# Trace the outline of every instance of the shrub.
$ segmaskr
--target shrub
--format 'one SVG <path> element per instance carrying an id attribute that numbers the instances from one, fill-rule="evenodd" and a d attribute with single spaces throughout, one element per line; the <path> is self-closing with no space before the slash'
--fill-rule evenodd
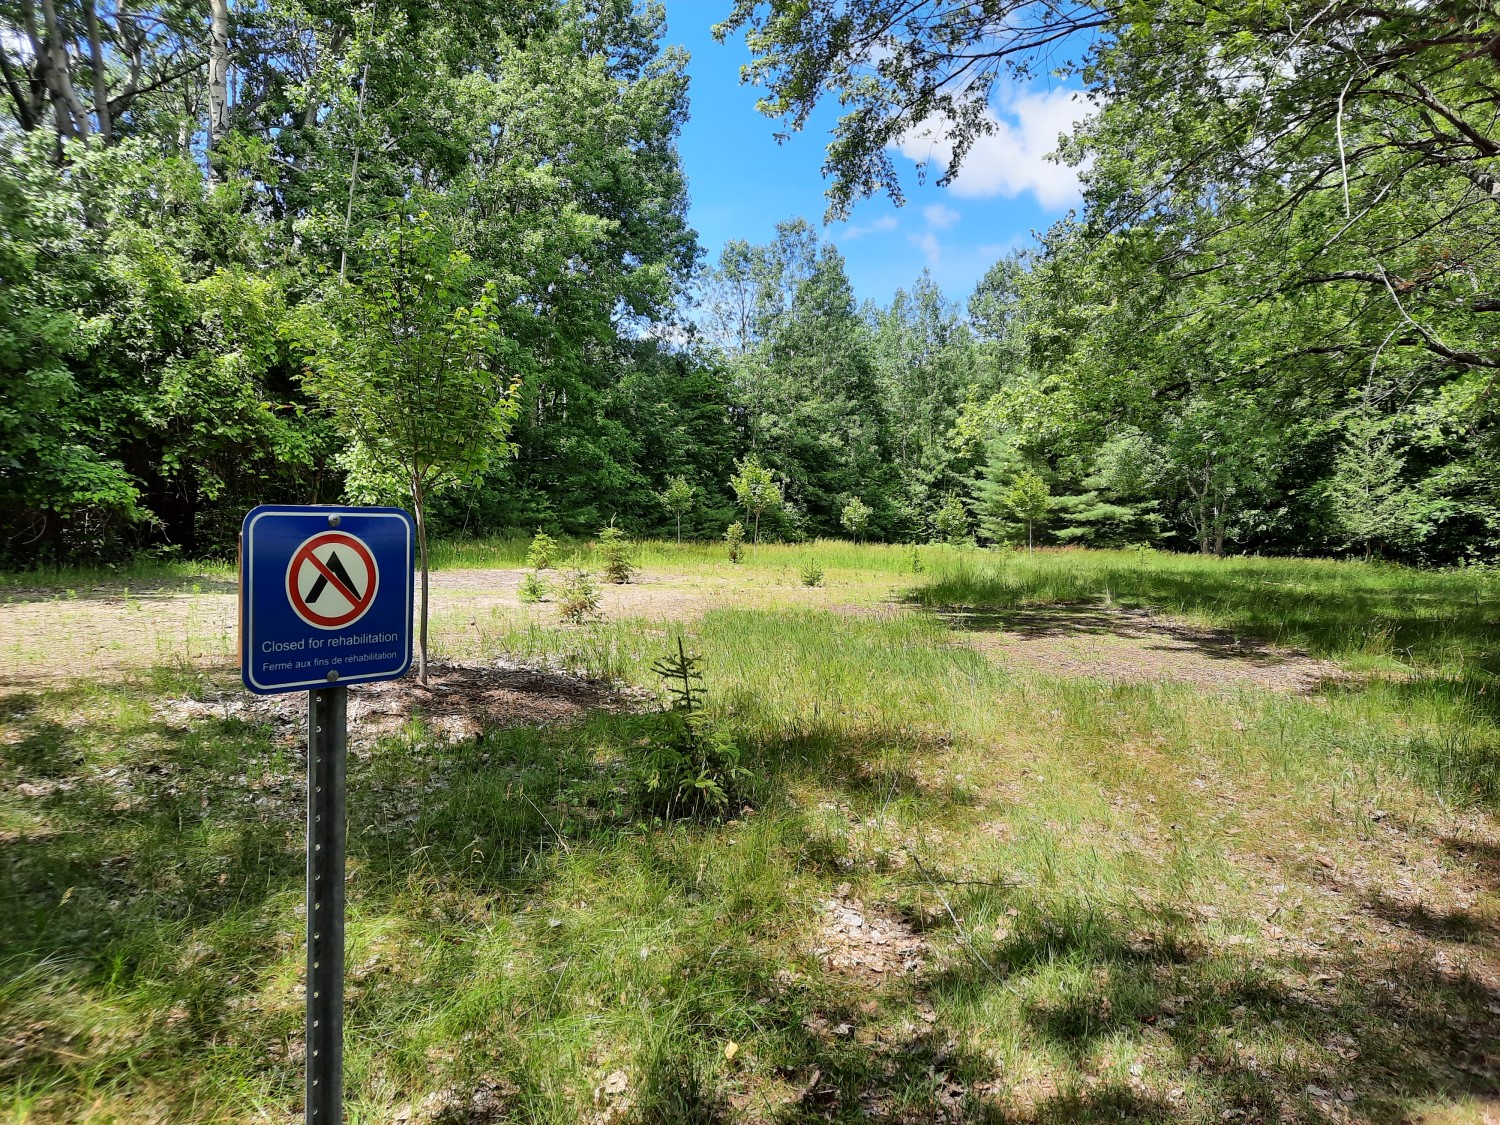
<path id="1" fill-rule="evenodd" d="M 523 578 L 518 589 L 518 597 L 523 603 L 532 604 L 546 600 L 549 590 L 546 582 L 537 572 L 528 572 Z"/>
<path id="2" fill-rule="evenodd" d="M 923 567 L 920 555 L 920 549 L 918 544 L 914 542 L 911 544 L 910 561 L 910 569 L 913 574 L 918 574 L 922 573 Z"/>
<path id="3" fill-rule="evenodd" d="M 629 557 L 629 541 L 622 530 L 612 523 L 608 526 L 602 529 L 599 535 L 598 553 L 604 577 L 607 581 L 617 584 L 629 583 L 633 575 L 635 569 Z"/>
<path id="4" fill-rule="evenodd" d="M 816 562 L 810 562 L 802 567 L 800 574 L 802 585 L 809 587 L 821 587 L 824 583 L 824 571 Z"/>
<path id="5" fill-rule="evenodd" d="M 561 618 L 567 623 L 581 624 L 590 617 L 598 616 L 600 600 L 597 584 L 592 574 L 580 568 L 574 567 L 563 578 L 559 589 L 558 606 Z"/>
<path id="6" fill-rule="evenodd" d="M 530 568 L 537 571 L 553 568 L 558 551 L 558 546 L 555 540 L 549 535 L 539 529 L 529 547 L 526 564 Z"/>
<path id="7" fill-rule="evenodd" d="M 753 775 L 740 764 L 740 750 L 727 733 L 710 723 L 703 712 L 705 693 L 698 655 L 687 654 L 679 637 L 676 653 L 655 661 L 651 670 L 663 679 L 663 685 L 671 701 L 652 734 L 639 745 L 640 753 L 632 765 L 632 783 L 637 801 L 645 809 L 665 819 L 719 815 L 734 802 Z"/>
<path id="8" fill-rule="evenodd" d="M 729 559 L 732 564 L 736 564 L 742 561 L 744 541 L 744 530 L 741 522 L 735 521 L 727 528 L 724 537 L 727 546 Z"/>

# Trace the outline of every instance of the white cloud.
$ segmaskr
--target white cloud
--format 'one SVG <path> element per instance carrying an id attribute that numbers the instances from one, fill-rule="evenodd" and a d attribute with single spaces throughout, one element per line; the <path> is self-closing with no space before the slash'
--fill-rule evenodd
<path id="1" fill-rule="evenodd" d="M 1002 97 L 997 111 L 987 113 L 994 130 L 977 138 L 949 190 L 959 198 L 1015 197 L 1029 190 L 1044 207 L 1061 210 L 1079 199 L 1079 188 L 1076 169 L 1047 159 L 1058 148 L 1058 138 L 1089 113 L 1089 105 L 1076 90 L 1058 89 L 1047 91 L 1012 91 Z M 896 146 L 905 157 L 918 162 L 933 161 L 947 168 L 953 154 L 948 120 L 939 118 L 923 122 L 905 135 Z"/>
<path id="2" fill-rule="evenodd" d="M 856 224 L 847 226 L 838 236 L 844 241 L 853 241 L 871 233 L 888 232 L 897 229 L 898 221 L 894 215 L 884 215 L 868 224 L 860 225 Z"/>
<path id="3" fill-rule="evenodd" d="M 915 245 L 921 249 L 929 267 L 936 268 L 941 264 L 942 256 L 941 246 L 936 235 L 930 231 L 919 235 L 909 236 L 909 240 Z"/>
<path id="4" fill-rule="evenodd" d="M 927 206 L 923 213 L 928 225 L 935 230 L 944 230 L 952 227 L 962 218 L 958 211 L 943 204 L 938 203 Z"/>

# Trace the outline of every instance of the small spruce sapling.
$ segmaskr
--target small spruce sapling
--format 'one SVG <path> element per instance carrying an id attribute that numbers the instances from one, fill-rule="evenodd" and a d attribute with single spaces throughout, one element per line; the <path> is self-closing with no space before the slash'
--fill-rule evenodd
<path id="1" fill-rule="evenodd" d="M 593 575 L 575 564 L 562 578 L 559 590 L 558 603 L 560 617 L 567 623 L 578 625 L 598 615 L 600 604 L 599 590 Z"/>
<path id="2" fill-rule="evenodd" d="M 712 725 L 704 713 L 705 693 L 698 655 L 687 653 L 679 637 L 676 652 L 656 661 L 651 670 L 662 679 L 664 689 L 670 700 L 657 735 L 645 741 L 643 755 L 635 762 L 633 781 L 641 803 L 664 820 L 679 816 L 716 816 L 722 814 L 753 774 L 740 764 L 740 750 L 726 733 Z"/>
<path id="3" fill-rule="evenodd" d="M 629 541 L 624 532 L 612 523 L 600 531 L 598 548 L 601 568 L 606 581 L 616 584 L 626 584 L 631 581 L 635 568 L 629 557 Z"/>
<path id="4" fill-rule="evenodd" d="M 824 583 L 824 573 L 823 568 L 813 561 L 809 561 L 801 568 L 800 577 L 803 585 L 809 587 L 821 587 Z"/>
<path id="5" fill-rule="evenodd" d="M 558 551 L 558 545 L 550 535 L 539 529 L 529 547 L 526 564 L 530 568 L 537 571 L 551 569 L 555 563 Z"/>
<path id="6" fill-rule="evenodd" d="M 734 521 L 726 530 L 724 537 L 727 548 L 729 560 L 732 564 L 739 564 L 742 560 L 744 543 L 744 528 L 740 522 Z"/>
<path id="7" fill-rule="evenodd" d="M 530 571 L 522 578 L 518 591 L 519 600 L 527 605 L 545 601 L 548 595 L 548 583 L 535 571 Z"/>

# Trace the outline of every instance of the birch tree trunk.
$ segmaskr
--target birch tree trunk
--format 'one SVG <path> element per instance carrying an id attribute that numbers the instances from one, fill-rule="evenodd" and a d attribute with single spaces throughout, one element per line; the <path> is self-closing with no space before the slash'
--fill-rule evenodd
<path id="1" fill-rule="evenodd" d="M 210 0 L 211 21 L 210 26 L 207 89 L 209 125 L 209 148 L 211 152 L 219 146 L 229 127 L 228 75 L 230 62 L 229 40 L 230 36 L 230 14 L 227 0 Z"/>
<path id="2" fill-rule="evenodd" d="M 105 71 L 101 30 L 94 0 L 82 0 L 89 43 L 94 99 L 94 111 L 98 132 L 107 146 L 112 132 L 112 124 L 109 103 L 107 78 Z"/>
<path id="3" fill-rule="evenodd" d="M 23 20 L 41 78 L 52 102 L 55 129 L 60 139 L 87 138 L 90 132 L 87 113 L 72 87 L 67 44 L 62 36 L 54 0 L 42 0 L 42 29 L 38 29 L 34 0 L 21 0 Z"/>

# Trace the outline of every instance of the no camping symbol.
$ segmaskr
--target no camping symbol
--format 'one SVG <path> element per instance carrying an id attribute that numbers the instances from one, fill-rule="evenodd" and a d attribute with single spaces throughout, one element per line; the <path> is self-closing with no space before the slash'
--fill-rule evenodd
<path id="1" fill-rule="evenodd" d="M 312 536 L 302 543 L 294 553 L 288 566 L 286 584 L 292 610 L 305 622 L 319 629 L 338 629 L 357 622 L 373 604 L 379 581 L 378 569 L 372 551 L 364 541 L 345 532 L 325 531 Z"/>

